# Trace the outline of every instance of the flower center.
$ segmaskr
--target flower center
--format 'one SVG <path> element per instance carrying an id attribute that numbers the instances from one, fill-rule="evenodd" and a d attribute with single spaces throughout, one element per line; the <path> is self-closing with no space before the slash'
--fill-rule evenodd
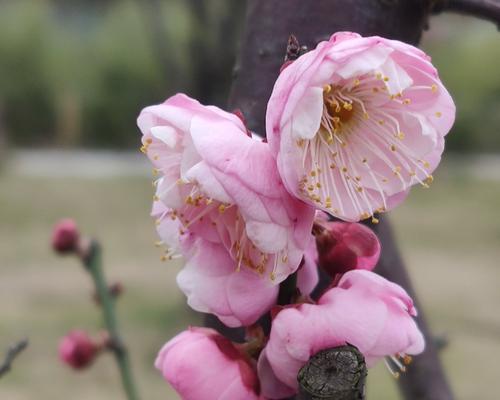
<path id="1" fill-rule="evenodd" d="M 164 218 L 169 218 L 180 221 L 180 235 L 185 234 L 188 230 L 203 236 L 211 237 L 216 236 L 228 250 L 235 263 L 236 272 L 240 270 L 242 266 L 262 275 L 268 270 L 271 280 L 275 280 L 277 268 L 281 264 L 286 264 L 288 259 L 286 248 L 277 254 L 270 254 L 262 251 L 247 237 L 245 222 L 237 206 L 233 204 L 226 204 L 206 196 L 195 183 L 185 182 L 180 179 L 176 182 L 180 189 L 184 203 L 181 207 L 169 209 L 157 219 L 159 225 Z M 165 259 L 171 259 L 173 255 L 168 250 Z M 155 201 L 160 201 L 160 197 L 155 196 Z"/>
<path id="2" fill-rule="evenodd" d="M 324 89 L 323 93 L 324 111 L 323 111 L 327 120 L 331 121 L 334 126 L 334 130 L 339 131 L 340 133 L 342 125 L 348 123 L 352 118 L 355 112 L 355 105 L 349 98 L 342 95 L 341 89 L 336 87 L 332 88 L 329 84 Z"/>
<path id="3" fill-rule="evenodd" d="M 403 110 L 412 101 L 404 95 L 414 90 L 427 90 L 433 93 L 438 89 L 434 86 L 417 86 L 405 89 L 404 93 L 390 94 L 388 87 L 389 78 L 379 73 L 368 73 L 351 80 L 347 80 L 325 85 L 323 89 L 323 107 L 319 131 L 312 139 L 297 139 L 297 146 L 301 149 L 303 174 L 299 184 L 300 193 L 326 211 L 352 220 L 365 219 L 387 209 L 387 196 L 384 186 L 390 186 L 393 192 L 396 185 L 405 190 L 416 181 L 427 187 L 433 177 L 426 170 L 431 166 L 415 152 L 410 141 L 405 141 L 405 135 L 401 130 L 402 121 L 407 124 L 408 117 L 420 123 L 415 112 Z M 373 217 L 373 222 L 379 221 Z M 402 117 L 405 112 L 406 120 Z"/>

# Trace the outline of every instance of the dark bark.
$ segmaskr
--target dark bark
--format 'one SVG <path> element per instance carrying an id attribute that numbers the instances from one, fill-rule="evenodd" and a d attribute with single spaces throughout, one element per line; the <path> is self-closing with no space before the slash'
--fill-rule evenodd
<path id="1" fill-rule="evenodd" d="M 20 341 L 9 347 L 6 353 L 2 363 L 0 365 L 0 379 L 4 375 L 11 370 L 13 362 L 16 358 L 28 345 L 28 339 L 24 339 Z"/>
<path id="2" fill-rule="evenodd" d="M 500 0 L 437 0 L 434 8 L 434 12 L 450 11 L 469 15 L 488 20 L 496 24 L 498 29 L 500 29 Z"/>
<path id="3" fill-rule="evenodd" d="M 367 373 L 366 363 L 363 356 L 356 347 L 349 345 L 323 350 L 314 355 L 304 367 L 298 372 L 298 380 L 300 384 L 300 392 L 298 396 L 298 400 L 363 400 L 365 397 L 365 385 Z"/>
<path id="4" fill-rule="evenodd" d="M 246 29 L 244 34 L 229 103 L 229 109 L 240 108 L 248 121 L 249 129 L 265 135 L 265 112 L 267 101 L 283 60 L 286 44 L 290 34 L 294 34 L 302 44 L 312 48 L 320 41 L 326 39 L 334 32 L 345 30 L 354 31 L 364 35 L 378 35 L 417 44 L 424 28 L 433 2 L 422 0 L 250 0 L 247 6 Z M 427 349 L 425 353 L 417 357 L 407 373 L 400 381 L 400 387 L 406 399 L 447 400 L 453 398 L 421 309 L 419 324 L 427 339 Z M 404 286 L 415 299 L 415 294 L 390 230 L 389 223 L 383 218 L 376 228 L 384 250 L 382 254 L 378 271 L 391 280 Z"/>

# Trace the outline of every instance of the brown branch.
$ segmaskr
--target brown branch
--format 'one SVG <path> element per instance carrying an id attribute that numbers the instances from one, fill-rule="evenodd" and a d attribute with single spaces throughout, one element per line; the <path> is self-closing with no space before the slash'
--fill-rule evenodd
<path id="1" fill-rule="evenodd" d="M 314 355 L 304 367 L 299 371 L 298 378 L 300 388 L 298 398 L 300 400 L 363 400 L 365 397 L 365 387 L 367 372 L 366 364 L 363 356 L 356 347 L 350 345 L 346 345 L 324 350 L 323 350 Z"/>
<path id="2" fill-rule="evenodd" d="M 28 339 L 23 339 L 8 348 L 7 352 L 4 358 L 4 360 L 0 366 L 0 378 L 5 374 L 11 370 L 12 364 L 15 359 L 28 345 Z"/>
<path id="3" fill-rule="evenodd" d="M 283 52 L 290 34 L 296 35 L 300 42 L 310 48 L 314 48 L 319 41 L 329 37 L 333 32 L 347 30 L 357 32 L 363 35 L 378 35 L 417 44 L 427 21 L 432 0 L 404 0 L 397 1 L 377 0 L 248 0 L 246 27 L 243 37 L 228 109 L 241 109 L 247 120 L 249 128 L 261 134 L 265 133 L 265 119 L 266 101 L 269 97 L 283 60 Z M 421 309 L 419 321 L 427 339 L 428 345 L 426 352 L 416 359 L 409 372 L 399 381 L 401 390 L 406 399 L 449 400 L 453 398 Z M 387 220 L 383 219 L 377 228 L 384 249 L 379 269 L 388 278 L 400 284 L 410 292 L 415 299 L 415 294 L 398 251 Z M 237 334 L 238 330 L 230 333 Z"/>
<path id="4" fill-rule="evenodd" d="M 491 21 L 497 25 L 498 29 L 500 29 L 500 0 L 437 0 L 432 11 L 437 13 L 447 11 L 455 12 L 472 16 Z"/>

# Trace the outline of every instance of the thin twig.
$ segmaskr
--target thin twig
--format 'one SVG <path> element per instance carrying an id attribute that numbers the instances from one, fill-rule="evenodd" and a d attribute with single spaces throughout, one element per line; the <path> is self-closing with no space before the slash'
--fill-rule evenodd
<path id="1" fill-rule="evenodd" d="M 5 374 L 11 370 L 12 364 L 14 360 L 28 345 L 28 339 L 23 339 L 8 348 L 8 349 L 3 362 L 0 366 L 0 378 Z"/>
<path id="2" fill-rule="evenodd" d="M 500 0 L 437 0 L 434 7 L 434 12 L 450 11 L 473 16 L 488 20 L 496 24 L 500 30 Z"/>
<path id="3" fill-rule="evenodd" d="M 92 277 L 95 285 L 96 291 L 99 297 L 103 313 L 105 324 L 110 337 L 110 343 L 109 347 L 114 355 L 120 371 L 123 386 L 128 400 L 138 400 L 138 396 L 131 370 L 130 362 L 127 349 L 123 341 L 120 336 L 117 321 L 115 307 L 115 300 L 110 293 L 104 275 L 102 267 L 101 249 L 98 243 L 93 241 L 91 245 L 91 250 L 89 256 L 85 261 L 85 265 Z"/>

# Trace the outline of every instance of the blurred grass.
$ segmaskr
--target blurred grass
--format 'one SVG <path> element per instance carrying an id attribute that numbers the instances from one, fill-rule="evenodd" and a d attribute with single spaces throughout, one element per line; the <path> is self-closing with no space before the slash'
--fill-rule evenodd
<path id="1" fill-rule="evenodd" d="M 158 250 L 152 244 L 156 238 L 152 221 L 148 218 L 152 189 L 148 180 L 139 178 L 101 179 L 58 179 L 21 177 L 4 173 L 0 178 L 0 350 L 22 336 L 30 336 L 30 348 L 16 360 L 15 369 L 0 382 L 0 398 L 12 400 L 52 399 L 123 399 L 115 366 L 110 356 L 105 355 L 88 371 L 76 373 L 64 367 L 57 359 L 57 344 L 60 337 L 73 327 L 81 327 L 97 334 L 101 323 L 99 311 L 89 300 L 91 289 L 89 278 L 73 258 L 57 258 L 49 249 L 49 235 L 53 223 L 63 216 L 74 216 L 84 232 L 100 238 L 105 250 L 106 273 L 111 280 L 120 279 L 127 289 L 119 304 L 120 322 L 129 345 L 143 399 L 176 398 L 152 366 L 156 352 L 169 337 L 198 319 L 184 306 L 184 299 L 175 285 L 175 276 L 178 266 L 160 263 Z M 498 379 L 497 361 L 500 357 L 500 290 L 499 258 L 500 216 L 497 209 L 500 196 L 500 182 L 481 182 L 458 176 L 445 167 L 430 190 L 414 189 L 407 202 L 392 214 L 400 243 L 422 302 L 435 333 L 445 334 L 451 343 L 442 354 L 458 399 L 494 400 L 489 390 L 495 387 Z M 377 366 L 369 375 L 368 400 L 397 400 L 394 383 L 383 366 Z"/>

